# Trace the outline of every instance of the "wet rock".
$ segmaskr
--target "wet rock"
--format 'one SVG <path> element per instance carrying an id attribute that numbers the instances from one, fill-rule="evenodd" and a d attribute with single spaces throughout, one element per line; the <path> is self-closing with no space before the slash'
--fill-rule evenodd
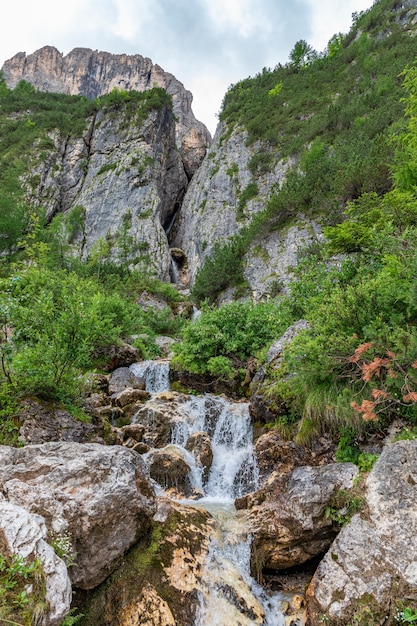
<path id="1" fill-rule="evenodd" d="M 30 513 L 20 506 L 0 498 L 0 553 L 7 557 L 14 555 L 21 557 L 26 564 L 39 558 L 44 576 L 45 591 L 41 589 L 41 599 L 46 599 L 47 604 L 42 613 L 38 615 L 36 623 L 40 626 L 59 626 L 70 608 L 71 600 L 71 584 L 65 564 L 55 553 L 53 549 L 47 542 L 47 530 L 44 519 L 38 515 Z M 38 591 L 33 587 L 28 596 L 35 595 Z M 4 623 L 15 624 L 6 619 Z M 6 617 L 3 611 L 1 616 Z"/>
<path id="2" fill-rule="evenodd" d="M 190 476 L 191 468 L 189 464 L 185 459 L 183 451 L 175 445 L 169 445 L 151 453 L 147 460 L 151 477 L 160 485 L 165 489 L 175 488 L 180 493 L 187 497 L 191 494 L 193 488 L 191 482 Z"/>
<path id="3" fill-rule="evenodd" d="M 36 399 L 27 399 L 22 402 L 19 418 L 22 423 L 19 432 L 19 440 L 26 444 L 39 444 L 51 441 L 84 442 L 93 442 L 104 443 L 104 426 L 100 420 L 95 420 L 95 423 L 88 423 L 82 422 L 74 418 L 69 412 L 58 405 L 48 402 L 42 402 Z"/>
<path id="4" fill-rule="evenodd" d="M 158 498 L 158 509 L 153 521 L 151 536 L 139 542 L 130 550 L 109 580 L 90 595 L 82 609 L 89 623 L 104 626 L 153 626 L 157 624 L 165 626 L 196 626 L 200 609 L 200 593 L 212 524 L 211 516 L 205 511 L 189 506 L 183 506 L 163 498 Z"/>
<path id="5" fill-rule="evenodd" d="M 200 464 L 203 468 L 203 480 L 207 480 L 213 460 L 213 452 L 210 439 L 207 433 L 203 432 L 196 432 L 191 434 L 186 443 L 186 449 L 193 454 L 196 460 L 196 464 Z"/>
<path id="6" fill-rule="evenodd" d="M 142 406 L 138 410 L 132 418 L 132 423 L 136 423 L 143 424 L 146 428 L 143 438 L 144 442 L 153 448 L 160 448 L 169 444 L 171 440 L 172 431 L 175 424 L 183 419 L 183 415 L 181 411 L 181 405 L 187 397 L 181 394 L 170 392 L 162 392 Z"/>
<path id="7" fill-rule="evenodd" d="M 130 424 L 124 426 L 120 429 L 122 433 L 123 439 L 132 438 L 137 442 L 141 442 L 143 435 L 145 431 L 145 426 L 138 424 Z"/>
<path id="8" fill-rule="evenodd" d="M 129 388 L 138 389 L 145 389 L 145 385 L 143 380 L 139 378 L 127 367 L 121 367 L 114 370 L 111 374 L 109 378 L 108 391 L 110 395 L 113 395 L 121 392 Z"/>
<path id="9" fill-rule="evenodd" d="M 417 584 L 417 545 L 415 539 L 417 531 L 417 440 L 398 442 L 385 448 L 367 479 L 364 495 L 366 499 L 364 514 L 357 514 L 341 531 L 320 564 L 307 591 L 308 614 L 311 626 L 317 626 L 324 622 L 336 626 L 353 623 L 364 623 L 368 615 L 372 614 L 373 624 L 392 623 L 398 600 L 414 597 Z"/>
<path id="10" fill-rule="evenodd" d="M 338 463 L 320 467 L 301 467 L 294 470 L 288 475 L 282 475 L 278 472 L 272 474 L 262 488 L 246 497 L 245 502 L 248 509 L 248 520 L 250 532 L 253 536 L 252 551 L 252 564 L 255 572 L 260 573 L 262 569 L 279 570 L 301 564 L 326 551 L 333 540 L 335 535 L 332 519 L 325 515 L 325 509 L 332 501 L 339 490 L 347 490 L 353 488 L 353 482 L 358 473 L 357 467 L 350 463 Z"/>
<path id="11" fill-rule="evenodd" d="M 146 467 L 141 457 L 137 454 L 119 446 L 104 446 L 97 444 L 47 443 L 18 449 L 0 446 L 0 483 L 2 491 L 8 500 L 44 517 L 48 530 L 55 535 L 68 534 L 76 557 L 76 564 L 71 570 L 71 581 L 77 586 L 88 589 L 96 586 L 113 570 L 119 559 L 136 540 L 147 533 L 155 507 L 155 498 Z"/>
<path id="12" fill-rule="evenodd" d="M 150 447 L 146 444 L 142 442 L 137 442 L 133 448 L 134 451 L 140 454 L 145 454 L 150 451 Z"/>
<path id="13" fill-rule="evenodd" d="M 146 391 L 141 389 L 127 388 L 117 393 L 112 395 L 112 402 L 117 405 L 123 408 L 127 405 L 135 403 L 138 401 L 145 401 L 150 399 L 150 394 Z"/>

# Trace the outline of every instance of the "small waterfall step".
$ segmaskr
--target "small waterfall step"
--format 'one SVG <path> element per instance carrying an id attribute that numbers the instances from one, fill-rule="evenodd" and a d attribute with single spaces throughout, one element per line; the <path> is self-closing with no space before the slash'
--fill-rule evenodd
<path id="1" fill-rule="evenodd" d="M 146 391 L 150 393 L 160 393 L 170 389 L 169 375 L 170 369 L 169 361 L 165 360 L 156 361 L 151 360 L 144 361 L 132 364 L 129 368 L 133 374 L 144 382 Z"/>

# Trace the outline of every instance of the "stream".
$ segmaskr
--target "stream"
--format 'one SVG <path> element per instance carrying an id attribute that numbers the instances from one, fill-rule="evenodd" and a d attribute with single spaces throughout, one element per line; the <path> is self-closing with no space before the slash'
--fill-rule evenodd
<path id="1" fill-rule="evenodd" d="M 285 618 L 279 607 L 284 594 L 269 595 L 250 575 L 251 537 L 247 533 L 245 513 L 235 510 L 234 500 L 258 488 L 258 470 L 252 447 L 252 429 L 248 403 L 242 402 L 231 402 L 222 397 L 208 394 L 198 396 L 190 396 L 181 406 L 181 416 L 173 427 L 171 445 L 177 446 L 191 468 L 190 477 L 192 488 L 203 496 L 196 500 L 181 500 L 182 504 L 189 503 L 207 510 L 216 521 L 216 527 L 210 538 L 208 554 L 203 577 L 203 589 L 199 595 L 200 614 L 195 626 L 285 626 Z M 146 361 L 134 364 L 130 368 L 135 375 L 145 380 L 146 390 L 154 394 L 169 390 L 169 362 Z M 202 465 L 196 462 L 194 455 L 186 449 L 187 440 L 195 433 L 207 433 L 210 439 L 213 455 L 210 471 L 205 474 Z"/>

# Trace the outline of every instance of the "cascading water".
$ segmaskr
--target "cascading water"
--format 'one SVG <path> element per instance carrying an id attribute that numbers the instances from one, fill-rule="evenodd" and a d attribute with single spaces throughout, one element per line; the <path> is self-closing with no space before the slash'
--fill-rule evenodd
<path id="1" fill-rule="evenodd" d="M 194 626 L 284 626 L 285 619 L 279 607 L 282 596 L 268 597 L 266 593 L 250 576 L 250 564 L 251 540 L 247 532 L 244 513 L 235 511 L 234 502 L 236 498 L 256 489 L 258 485 L 258 471 L 252 448 L 252 431 L 248 403 L 231 403 L 222 397 L 207 394 L 200 396 L 190 397 L 180 405 L 180 414 L 172 430 L 171 445 L 177 446 L 191 467 L 190 478 L 192 485 L 202 497 L 192 503 L 208 510 L 217 522 L 216 529 L 210 539 L 209 550 L 200 592 L 200 614 Z M 145 382 L 147 391 L 157 393 L 169 389 L 169 363 L 147 361 L 130 366 L 131 371 Z M 213 458 L 209 472 L 205 472 L 201 464 L 187 448 L 187 443 L 192 435 L 197 433 L 207 433 L 211 443 Z"/>
<path id="2" fill-rule="evenodd" d="M 153 393 L 159 393 L 169 389 L 169 361 L 155 361 L 149 360 L 132 364 L 129 368 L 133 374 L 144 382 L 146 391 Z"/>

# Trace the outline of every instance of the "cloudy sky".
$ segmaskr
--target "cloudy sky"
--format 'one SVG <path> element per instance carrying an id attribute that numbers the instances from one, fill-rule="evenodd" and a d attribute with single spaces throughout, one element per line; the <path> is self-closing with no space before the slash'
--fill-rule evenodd
<path id="1" fill-rule="evenodd" d="M 352 12 L 369 9 L 374 0 L 65 0 L 11 0 L 2 9 L 2 34 L 0 40 L 0 66 L 18 52 L 31 53 L 45 45 L 53 45 L 65 54 L 75 47 L 85 47 L 115 53 L 141 54 L 175 75 L 194 95 L 193 109 L 196 116 L 214 132 L 223 96 L 229 85 L 269 67 L 286 62 L 295 42 L 304 38 L 318 51 L 323 50 L 331 36 L 338 32 L 346 33 L 350 29 Z"/>

